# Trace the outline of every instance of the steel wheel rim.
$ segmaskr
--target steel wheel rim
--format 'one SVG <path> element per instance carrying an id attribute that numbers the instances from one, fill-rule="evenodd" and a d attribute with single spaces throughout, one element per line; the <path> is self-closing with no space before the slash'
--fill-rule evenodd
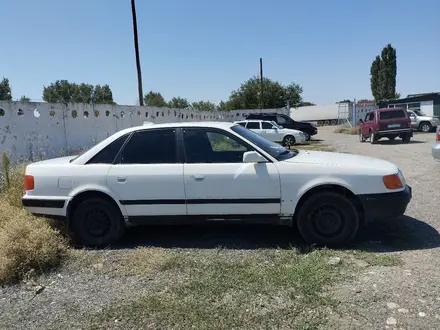
<path id="1" fill-rule="evenodd" d="M 422 127 L 422 131 L 425 132 L 429 132 L 430 128 L 429 130 L 429 125 L 427 124 L 423 124 Z"/>
<path id="2" fill-rule="evenodd" d="M 90 235 L 94 237 L 103 237 L 110 231 L 111 225 L 111 219 L 109 215 L 104 210 L 100 209 L 93 209 L 85 214 L 85 228 Z"/>
<path id="3" fill-rule="evenodd" d="M 343 231 L 344 221 L 344 217 L 338 209 L 330 205 L 325 205 L 317 208 L 310 215 L 313 226 L 316 232 L 319 236 L 327 238 L 331 238 L 338 237 Z"/>

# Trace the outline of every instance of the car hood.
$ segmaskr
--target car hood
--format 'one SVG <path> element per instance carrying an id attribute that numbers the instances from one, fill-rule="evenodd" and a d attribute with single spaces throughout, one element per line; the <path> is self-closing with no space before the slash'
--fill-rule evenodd
<path id="1" fill-rule="evenodd" d="M 396 165 L 388 161 L 381 159 L 359 155 L 331 152 L 301 150 L 295 157 L 285 160 L 285 162 L 315 164 L 344 168 L 352 168 L 373 170 L 379 172 L 384 172 L 388 174 L 397 173 L 399 169 Z"/>
<path id="2" fill-rule="evenodd" d="M 75 158 L 77 156 L 66 156 L 64 157 L 54 158 L 36 162 L 29 164 L 32 165 L 52 165 L 67 164 L 69 163 L 71 159 Z"/>

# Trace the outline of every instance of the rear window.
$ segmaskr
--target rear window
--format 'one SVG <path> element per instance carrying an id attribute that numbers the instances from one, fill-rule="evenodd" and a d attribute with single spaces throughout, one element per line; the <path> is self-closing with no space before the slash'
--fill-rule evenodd
<path id="1" fill-rule="evenodd" d="M 400 110 L 392 110 L 380 112 L 380 119 L 383 120 L 399 118 L 404 118 L 406 117 L 404 111 L 399 109 Z"/>

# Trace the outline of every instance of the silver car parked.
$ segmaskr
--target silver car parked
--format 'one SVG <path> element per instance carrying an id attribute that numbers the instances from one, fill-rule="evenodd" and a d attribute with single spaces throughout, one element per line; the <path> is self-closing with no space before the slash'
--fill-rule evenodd
<path id="1" fill-rule="evenodd" d="M 407 110 L 409 118 L 410 118 L 411 122 L 411 127 L 415 130 L 419 130 L 423 132 L 431 132 L 432 129 L 436 129 L 440 124 L 439 118 L 431 116 L 429 116 L 425 114 L 420 110 L 415 109 L 413 110 Z"/>
<path id="2" fill-rule="evenodd" d="M 435 160 L 440 161 L 440 126 L 437 127 L 436 136 L 436 142 L 433 146 L 432 144 L 431 152 L 432 150 L 432 155 Z"/>

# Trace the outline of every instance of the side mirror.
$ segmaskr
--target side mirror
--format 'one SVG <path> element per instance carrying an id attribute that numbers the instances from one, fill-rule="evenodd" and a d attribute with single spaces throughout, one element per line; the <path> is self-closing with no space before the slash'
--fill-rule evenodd
<path id="1" fill-rule="evenodd" d="M 361 120 L 360 118 L 359 123 L 363 123 L 364 122 L 362 118 Z"/>
<path id="2" fill-rule="evenodd" d="M 276 126 L 272 126 L 272 129 L 277 130 L 278 128 Z"/>
<path id="3" fill-rule="evenodd" d="M 280 125 L 278 125 L 280 126 L 278 127 L 282 129 L 284 127 Z"/>
<path id="4" fill-rule="evenodd" d="M 260 163 L 267 162 L 266 158 L 265 158 L 257 152 L 255 151 L 248 151 L 243 154 L 243 163 Z"/>

